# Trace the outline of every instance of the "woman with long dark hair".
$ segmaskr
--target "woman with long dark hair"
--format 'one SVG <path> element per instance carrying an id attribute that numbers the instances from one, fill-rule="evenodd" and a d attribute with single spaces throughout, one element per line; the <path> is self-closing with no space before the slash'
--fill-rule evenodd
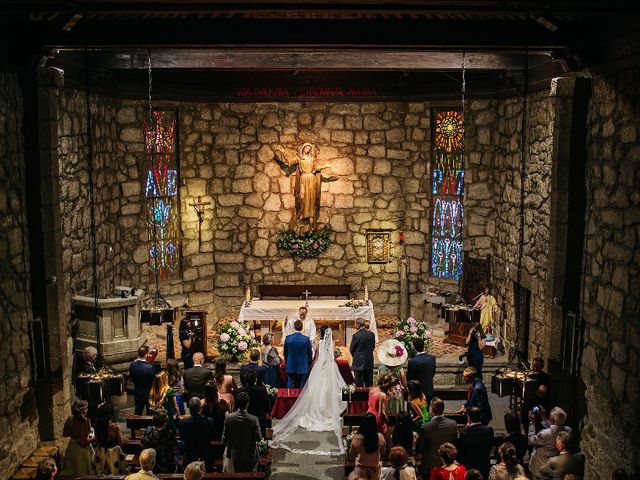
<path id="1" fill-rule="evenodd" d="M 215 369 L 214 378 L 218 391 L 219 399 L 226 401 L 229 406 L 229 411 L 234 412 L 234 391 L 238 388 L 232 376 L 227 374 L 227 362 L 219 358 L 215 363 Z"/>
<path id="2" fill-rule="evenodd" d="M 95 451 L 96 475 L 121 475 L 129 472 L 129 468 L 121 448 L 123 442 L 119 425 L 114 422 L 114 410 L 111 404 L 104 403 L 99 405 L 96 413 L 95 436 L 97 445 Z"/>
<path id="3" fill-rule="evenodd" d="M 221 440 L 225 416 L 228 410 L 228 406 L 226 402 L 220 400 L 217 386 L 215 381 L 211 380 L 204 385 L 204 395 L 202 401 L 202 406 L 201 415 L 213 419 L 215 424 L 214 433 L 214 440 Z"/>
<path id="4" fill-rule="evenodd" d="M 355 456 L 355 468 L 349 479 L 361 479 L 376 480 L 380 478 L 381 468 L 381 458 L 386 449 L 386 443 L 383 435 L 378 432 L 376 416 L 370 413 L 366 413 L 363 418 L 357 433 L 353 439 L 349 451 L 349 456 Z"/>
<path id="5" fill-rule="evenodd" d="M 492 466 L 488 478 L 490 480 L 514 480 L 518 477 L 525 477 L 525 470 L 518 462 L 518 458 L 517 451 L 514 445 L 510 443 L 503 443 L 498 450 L 501 461 L 500 463 Z"/>
<path id="6" fill-rule="evenodd" d="M 414 430 L 414 425 L 410 414 L 405 411 L 401 411 L 397 414 L 396 421 L 396 425 L 393 431 L 392 438 L 392 442 L 393 446 L 400 446 L 404 448 L 408 454 L 410 458 L 413 456 L 415 440 L 416 440 L 417 434 Z"/>
<path id="7" fill-rule="evenodd" d="M 486 342 L 486 335 L 480 323 L 475 323 L 467 335 L 465 342 L 467 346 L 467 360 L 470 367 L 474 367 L 476 369 L 478 378 L 482 378 L 482 370 L 484 359 L 483 349 Z"/>
<path id="8" fill-rule="evenodd" d="M 169 386 L 175 390 L 175 397 L 180 415 L 185 415 L 184 400 L 184 386 L 183 373 L 176 359 L 167 359 L 166 370 L 167 373 Z"/>

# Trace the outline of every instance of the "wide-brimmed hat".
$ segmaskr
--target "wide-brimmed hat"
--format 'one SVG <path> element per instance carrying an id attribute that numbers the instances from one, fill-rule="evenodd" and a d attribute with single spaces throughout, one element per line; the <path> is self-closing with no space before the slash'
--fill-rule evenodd
<path id="1" fill-rule="evenodd" d="M 407 359 L 408 353 L 404 345 L 396 339 L 388 339 L 381 344 L 378 350 L 378 358 L 381 363 L 389 367 L 397 366 L 403 364 Z"/>

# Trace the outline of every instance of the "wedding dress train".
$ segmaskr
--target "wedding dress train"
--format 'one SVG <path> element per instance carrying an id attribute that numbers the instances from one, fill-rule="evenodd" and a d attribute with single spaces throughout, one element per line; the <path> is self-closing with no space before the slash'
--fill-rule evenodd
<path id="1" fill-rule="evenodd" d="M 339 371 L 334 358 L 332 333 L 331 329 L 327 329 L 320 343 L 316 362 L 300 395 L 291 409 L 273 428 L 272 448 L 284 448 L 292 452 L 321 455 L 337 455 L 345 453 L 342 438 L 341 414 L 346 407 L 346 402 L 341 401 L 342 390 L 346 385 Z M 334 435 L 310 435 L 309 432 L 329 432 Z"/>

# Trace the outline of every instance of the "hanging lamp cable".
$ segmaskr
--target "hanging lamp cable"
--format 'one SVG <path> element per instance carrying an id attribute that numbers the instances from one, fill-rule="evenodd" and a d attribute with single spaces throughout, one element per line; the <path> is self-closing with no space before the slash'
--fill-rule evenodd
<path id="1" fill-rule="evenodd" d="M 100 329 L 98 296 L 99 294 L 98 275 L 97 271 L 98 267 L 98 253 L 96 229 L 95 199 L 94 168 L 93 128 L 91 111 L 88 49 L 86 46 L 84 50 L 85 84 L 85 107 L 86 123 L 87 145 L 87 162 L 88 184 L 89 207 L 90 219 L 90 234 L 92 250 L 92 272 L 93 286 L 94 308 L 94 318 L 96 329 L 96 347 L 99 357 L 101 357 Z"/>

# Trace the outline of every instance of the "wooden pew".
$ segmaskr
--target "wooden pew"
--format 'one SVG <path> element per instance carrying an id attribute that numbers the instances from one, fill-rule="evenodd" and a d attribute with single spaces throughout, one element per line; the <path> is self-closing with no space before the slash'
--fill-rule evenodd
<path id="1" fill-rule="evenodd" d="M 202 479 L 221 480 L 257 479 L 262 479 L 266 478 L 265 472 L 252 472 L 250 473 L 237 473 L 233 474 L 229 473 L 205 473 Z M 126 476 L 120 475 L 78 476 L 56 475 L 56 479 L 65 480 L 124 480 Z M 183 474 L 158 474 L 157 477 L 168 480 L 183 480 Z"/>
<path id="2" fill-rule="evenodd" d="M 132 415 L 126 418 L 126 423 L 127 427 L 130 431 L 130 439 L 138 438 L 135 432 L 141 431 L 148 427 L 152 425 L 153 416 Z M 266 426 L 267 430 L 272 429 L 272 419 L 269 414 L 266 418 Z M 185 419 L 190 418 L 190 415 L 185 415 L 180 417 L 180 419 Z"/>

